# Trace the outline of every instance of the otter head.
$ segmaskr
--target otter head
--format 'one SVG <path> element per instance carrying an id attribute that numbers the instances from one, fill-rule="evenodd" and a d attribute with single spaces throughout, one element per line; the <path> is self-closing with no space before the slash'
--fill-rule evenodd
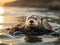
<path id="1" fill-rule="evenodd" d="M 28 27 L 37 27 L 41 25 L 41 19 L 42 19 L 40 15 L 40 17 L 36 15 L 32 15 L 28 16 L 25 22 L 25 26 Z"/>

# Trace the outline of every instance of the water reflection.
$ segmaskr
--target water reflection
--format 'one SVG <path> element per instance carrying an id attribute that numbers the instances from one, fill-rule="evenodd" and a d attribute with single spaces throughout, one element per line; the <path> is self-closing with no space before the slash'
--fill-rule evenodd
<path id="1" fill-rule="evenodd" d="M 3 18 L 5 17 L 1 16 L 0 17 L 0 23 L 3 23 Z M 3 28 L 2 24 L 1 26 L 0 24 L 0 29 Z"/>
<path id="2" fill-rule="evenodd" d="M 6 13 L 5 14 L 0 16 L 0 21 L 1 19 L 0 24 L 0 29 L 9 27 L 19 22 L 24 22 L 26 18 L 26 15 L 33 14 L 41 15 L 42 16 L 46 19 L 48 19 L 46 20 L 50 23 L 53 28 L 54 31 L 56 27 L 58 32 L 60 29 L 60 20 L 59 15 L 60 17 L 59 13 L 60 14 L 59 12 L 55 13 L 57 12 L 45 12 L 35 11 L 38 9 L 33 9 L 35 10 L 31 9 L 31 11 L 30 8 L 25 9 L 25 7 L 22 11 L 22 8 L 18 8 L 14 7 L 16 8 L 12 7 L 9 7 L 8 9 L 8 7 L 4 10 L 6 10 Z M 49 36 L 44 37 L 43 39 L 44 41 L 43 42 L 31 43 L 25 43 L 24 41 L 24 37 L 18 38 L 19 39 L 15 38 L 10 38 L 8 33 L 9 31 L 0 30 L 1 31 L 0 34 L 3 34 L 1 35 L 0 35 L 0 39 L 2 43 L 7 44 L 5 43 L 12 45 L 53 45 L 57 44 L 55 45 L 59 44 L 57 42 L 59 42 L 60 44 L 60 39 L 56 38 L 51 38 L 53 39 L 49 38 Z M 54 44 L 54 42 L 55 40 L 56 42 Z M 25 10 L 25 11 L 24 12 L 24 10 Z M 50 35 L 50 37 L 51 37 L 51 36 Z M 1 37 L 2 37 L 2 38 L 1 39 Z M 47 38 L 46 39 L 46 37 L 47 37 Z M 16 41 L 17 41 L 17 42 L 16 43 Z M 47 43 L 48 42 L 50 43 Z M 29 9 L 29 10 L 28 10 L 28 9 Z M 54 41 L 53 41 L 53 40 L 54 40 Z"/>
<path id="3" fill-rule="evenodd" d="M 1 16 L 0 17 L 0 23 L 2 23 L 3 22 L 3 18 L 5 17 Z"/>
<path id="4" fill-rule="evenodd" d="M 4 28 L 2 27 L 4 26 L 0 25 L 0 29 Z"/>

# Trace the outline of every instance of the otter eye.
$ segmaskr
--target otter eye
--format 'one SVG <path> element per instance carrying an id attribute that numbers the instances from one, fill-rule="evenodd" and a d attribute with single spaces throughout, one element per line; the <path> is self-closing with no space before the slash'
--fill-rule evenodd
<path id="1" fill-rule="evenodd" d="M 34 19 L 37 20 L 37 18 Z"/>

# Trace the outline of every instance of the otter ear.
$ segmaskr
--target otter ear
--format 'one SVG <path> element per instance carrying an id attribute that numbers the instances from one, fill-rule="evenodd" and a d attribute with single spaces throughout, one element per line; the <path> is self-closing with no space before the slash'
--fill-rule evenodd
<path id="1" fill-rule="evenodd" d="M 45 21 L 47 20 L 43 19 L 42 22 L 43 27 L 47 30 L 52 30 L 52 26 L 51 28 L 50 24 L 47 24 L 49 23 Z"/>

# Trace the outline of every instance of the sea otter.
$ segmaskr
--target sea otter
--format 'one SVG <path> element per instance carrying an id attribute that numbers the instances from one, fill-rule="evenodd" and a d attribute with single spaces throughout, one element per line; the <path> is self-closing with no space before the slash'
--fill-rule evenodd
<path id="1" fill-rule="evenodd" d="M 19 23 L 12 26 L 10 27 L 12 28 L 7 28 L 7 30 L 12 30 L 8 33 L 12 35 L 17 35 L 21 34 L 26 35 L 35 35 L 33 36 L 38 35 L 42 35 L 47 34 L 47 35 L 51 34 L 51 35 L 59 37 L 60 35 L 60 34 L 52 30 L 52 28 L 44 18 L 40 16 L 36 15 L 30 15 L 29 17 L 28 15 L 25 21 L 26 22 L 19 22 Z"/>

